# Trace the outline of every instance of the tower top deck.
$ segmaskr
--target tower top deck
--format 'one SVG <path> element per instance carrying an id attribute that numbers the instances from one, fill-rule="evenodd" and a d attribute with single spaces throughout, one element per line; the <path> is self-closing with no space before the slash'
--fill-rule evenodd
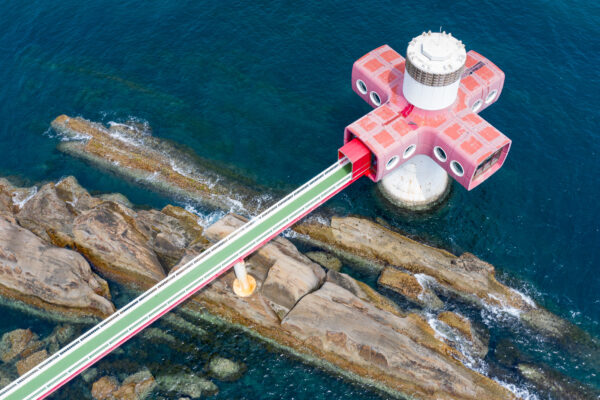
<path id="1" fill-rule="evenodd" d="M 424 72 L 439 75 L 451 74 L 462 69 L 465 63 L 466 57 L 466 51 L 463 43 L 449 33 L 443 32 L 434 32 L 428 31 L 412 39 L 407 48 L 407 58 L 412 65 Z"/>

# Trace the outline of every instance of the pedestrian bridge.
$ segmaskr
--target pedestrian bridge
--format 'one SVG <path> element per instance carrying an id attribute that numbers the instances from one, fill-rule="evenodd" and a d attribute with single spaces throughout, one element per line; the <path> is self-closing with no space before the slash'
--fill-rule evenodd
<path id="1" fill-rule="evenodd" d="M 364 174 L 365 171 L 359 171 L 343 154 L 341 159 L 305 184 L 193 259 L 61 350 L 0 391 L 0 400 L 24 400 L 41 399 L 46 397 L 179 304 L 187 299 L 261 246 L 306 215 Z"/>

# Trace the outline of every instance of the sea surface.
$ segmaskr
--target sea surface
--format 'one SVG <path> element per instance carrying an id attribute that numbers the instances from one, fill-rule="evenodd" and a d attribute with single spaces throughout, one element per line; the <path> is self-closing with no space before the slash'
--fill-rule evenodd
<path id="1" fill-rule="evenodd" d="M 409 215 L 390 208 L 380 200 L 371 181 L 361 180 L 330 202 L 335 211 L 378 217 L 410 235 L 458 254 L 468 251 L 495 265 L 499 278 L 595 337 L 600 337 L 600 129 L 600 54 L 600 3 L 594 0 L 468 1 L 285 1 L 77 1 L 3 0 L 0 6 L 0 174 L 24 186 L 74 175 L 91 192 L 122 192 L 137 205 L 159 207 L 173 201 L 56 151 L 59 140 L 48 128 L 57 115 L 80 116 L 103 123 L 134 121 L 148 124 L 155 136 L 186 145 L 205 160 L 281 197 L 335 161 L 344 127 L 370 110 L 351 90 L 350 74 L 353 61 L 386 42 L 402 54 L 409 40 L 425 30 L 447 30 L 495 63 L 506 73 L 505 87 L 500 100 L 481 115 L 514 141 L 504 168 L 471 193 L 455 184 L 449 202 L 431 214 Z M 380 395 L 304 364 L 241 335 L 221 330 L 211 348 L 245 361 L 250 369 L 240 382 L 220 384 L 219 398 L 341 398 L 374 399 Z M 585 355 L 566 354 L 553 344 L 513 329 L 492 311 L 482 316 L 493 326 L 490 348 L 510 337 L 527 356 L 595 388 L 600 388 L 599 372 L 590 367 Z M 0 318 L 0 333 L 23 326 L 25 317 L 11 311 Z M 27 322 L 41 334 L 52 329 L 47 323 L 33 319 Z M 57 399 L 68 399 L 69 388 L 53 396 Z M 510 374 L 497 379 L 510 381 Z"/>

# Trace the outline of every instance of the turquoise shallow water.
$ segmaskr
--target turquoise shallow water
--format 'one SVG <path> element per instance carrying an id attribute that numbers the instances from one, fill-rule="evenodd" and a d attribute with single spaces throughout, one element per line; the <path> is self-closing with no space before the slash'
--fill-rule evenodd
<path id="1" fill-rule="evenodd" d="M 73 174 L 89 190 L 124 192 L 134 203 L 161 206 L 170 200 L 99 171 L 54 149 L 58 140 L 48 133 L 50 120 L 63 113 L 105 122 L 135 119 L 149 123 L 154 135 L 185 144 L 202 157 L 280 195 L 291 190 L 331 163 L 342 140 L 343 127 L 370 110 L 349 88 L 351 63 L 368 51 L 386 42 L 402 53 L 409 39 L 422 31 L 442 27 L 503 68 L 507 77 L 501 100 L 481 115 L 513 139 L 513 147 L 504 168 L 485 184 L 470 193 L 455 185 L 449 203 L 433 214 L 417 216 L 399 215 L 380 203 L 369 180 L 359 181 L 332 202 L 338 211 L 383 218 L 405 232 L 457 253 L 469 251 L 496 265 L 499 277 L 595 336 L 600 336 L 600 225 L 598 221 L 600 188 L 597 170 L 600 151 L 598 84 L 600 6 L 594 1 L 531 1 L 522 9 L 514 3 L 469 1 L 452 3 L 425 1 L 403 5 L 388 1 L 322 1 L 257 3 L 233 1 L 209 2 L 62 1 L 56 2 L 7 0 L 0 7 L 0 174 L 28 184 Z M 355 388 L 289 360 L 280 367 L 258 366 L 251 373 L 312 390 L 298 393 L 297 399 L 331 386 L 332 395 L 341 398 Z M 523 351 L 561 371 L 599 388 L 598 372 L 586 367 L 585 358 L 564 355 L 550 343 L 541 345 L 525 332 L 517 339 Z M 284 385 L 273 389 L 272 398 L 290 395 Z M 493 342 L 513 333 L 497 330 Z M 1 330 L 8 330 L 12 323 L 7 319 Z"/>

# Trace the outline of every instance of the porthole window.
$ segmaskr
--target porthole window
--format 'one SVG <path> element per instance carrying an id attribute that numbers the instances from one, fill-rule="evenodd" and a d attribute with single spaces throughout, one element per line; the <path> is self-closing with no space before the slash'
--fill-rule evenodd
<path id="1" fill-rule="evenodd" d="M 481 100 L 477 100 L 472 106 L 472 111 L 475 112 L 479 111 L 483 103 L 483 101 Z"/>
<path id="2" fill-rule="evenodd" d="M 464 174 L 464 170 L 461 164 L 458 162 L 454 160 L 450 163 L 450 165 L 451 169 L 454 174 L 460 177 L 462 177 Z"/>
<path id="3" fill-rule="evenodd" d="M 437 146 L 434 149 L 434 153 L 436 157 L 440 162 L 444 162 L 447 160 L 447 156 L 445 152 L 441 147 Z"/>
<path id="4" fill-rule="evenodd" d="M 386 165 L 386 169 L 389 170 L 393 169 L 398 163 L 399 161 L 399 157 L 396 155 L 389 159 L 389 160 Z"/>
<path id="5" fill-rule="evenodd" d="M 496 97 L 498 92 L 497 90 L 492 90 L 488 95 L 486 98 L 485 103 L 488 104 L 492 102 Z"/>
<path id="6" fill-rule="evenodd" d="M 376 92 L 372 91 L 370 93 L 370 98 L 373 104 L 378 107 L 379 106 L 381 105 L 381 100 L 379 96 Z"/>
<path id="7" fill-rule="evenodd" d="M 356 86 L 359 92 L 364 95 L 367 94 L 368 89 L 364 81 L 363 81 L 359 79 L 356 82 Z"/>
<path id="8" fill-rule="evenodd" d="M 414 144 L 410 144 L 405 150 L 403 154 L 403 158 L 405 159 L 408 158 L 414 154 L 416 150 L 416 145 Z"/>

